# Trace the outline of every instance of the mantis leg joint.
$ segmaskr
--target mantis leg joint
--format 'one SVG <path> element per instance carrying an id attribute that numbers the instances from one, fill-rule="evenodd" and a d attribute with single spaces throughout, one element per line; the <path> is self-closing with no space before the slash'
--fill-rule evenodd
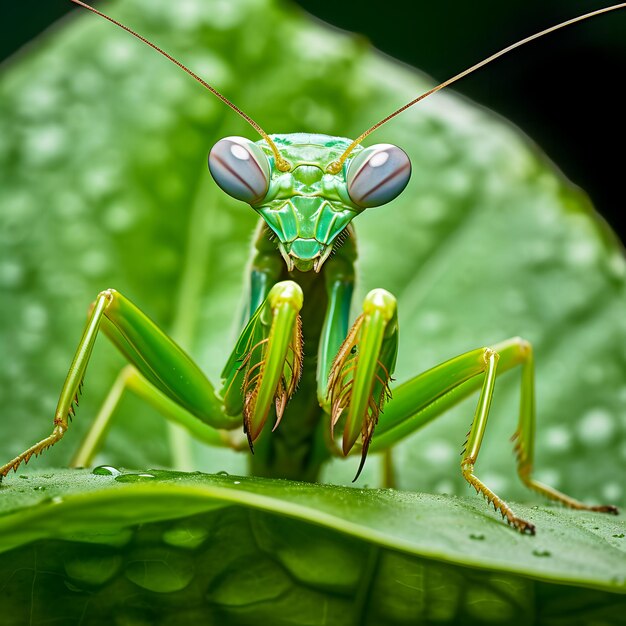
<path id="1" fill-rule="evenodd" d="M 499 353 L 492 348 L 486 347 L 484 350 L 483 357 L 486 367 L 493 359 L 497 363 L 500 357 Z"/>

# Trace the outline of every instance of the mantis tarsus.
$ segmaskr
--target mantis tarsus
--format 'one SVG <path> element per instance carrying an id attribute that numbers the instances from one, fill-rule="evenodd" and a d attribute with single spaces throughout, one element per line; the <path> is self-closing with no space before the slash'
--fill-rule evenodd
<path id="1" fill-rule="evenodd" d="M 380 288 L 368 293 L 357 321 L 350 328 L 349 315 L 354 280 L 355 236 L 351 221 L 363 210 L 390 202 L 406 187 L 410 174 L 410 160 L 400 148 L 383 143 L 363 149 L 359 143 L 380 126 L 414 104 L 514 48 L 571 23 L 626 6 L 622 4 L 584 15 L 522 40 L 412 100 L 355 139 L 304 134 L 268 135 L 248 116 L 182 64 L 134 32 L 79 1 L 73 0 L 130 32 L 184 69 L 251 124 L 264 138 L 256 143 L 238 136 L 221 139 L 210 152 L 209 167 L 218 185 L 230 195 L 251 205 L 263 218 L 257 233 L 251 267 L 248 321 L 223 372 L 222 388 L 217 391 L 189 357 L 126 298 L 111 288 L 98 294 L 61 393 L 52 434 L 0 468 L 1 477 L 60 440 L 66 432 L 98 331 L 102 329 L 130 362 L 113 393 L 129 387 L 172 420 L 188 428 L 196 437 L 213 445 L 252 448 L 252 469 L 256 474 L 313 480 L 329 456 L 361 450 L 361 470 L 369 449 L 383 451 L 475 390 L 481 393 L 461 461 L 462 474 L 518 531 L 534 533 L 534 525 L 515 516 L 511 508 L 475 476 L 474 469 L 486 425 L 496 376 L 518 365 L 522 368 L 522 390 L 516 449 L 520 479 L 530 488 L 574 508 L 616 513 L 615 506 L 588 506 L 532 479 L 535 412 L 532 350 L 529 342 L 516 338 L 460 355 L 390 390 L 398 344 L 398 326 L 395 297 Z M 110 411 L 92 429 L 75 460 L 76 465 L 88 465 L 99 445 Z M 243 445 L 226 432 L 242 425 L 248 441 Z M 309 372 L 316 368 L 316 381 L 309 375 L 295 395 L 303 367 Z M 342 431 L 342 445 L 334 445 L 332 433 Z M 274 434 L 265 423 L 275 412 Z M 307 359 L 303 360 L 302 335 L 307 338 Z"/>

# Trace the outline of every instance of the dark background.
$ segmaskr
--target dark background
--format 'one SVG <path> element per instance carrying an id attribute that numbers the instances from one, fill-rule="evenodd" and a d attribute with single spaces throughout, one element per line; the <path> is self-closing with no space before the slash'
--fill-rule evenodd
<path id="1" fill-rule="evenodd" d="M 625 171 L 625 125 L 626 99 L 623 93 L 626 71 L 626 10 L 620 10 L 568 28 L 525 46 L 455 85 L 455 89 L 507 117 L 537 141 L 570 179 L 588 192 L 597 208 L 625 242 L 626 228 L 621 224 L 625 205 L 621 189 Z M 611 1 L 581 0 L 476 0 L 470 3 L 451 0 L 423 3 L 416 0 L 397 0 L 385 3 L 374 3 L 333 0 L 299 0 L 300 5 L 317 17 L 337 26 L 360 32 L 382 51 L 423 70 L 442 81 L 498 50 L 528 35 L 578 15 L 609 5 Z M 6 58 L 67 12 L 80 9 L 66 0 L 1 0 L 0 29 L 0 61 Z M 99 2 L 100 9 L 106 10 L 106 2 Z"/>

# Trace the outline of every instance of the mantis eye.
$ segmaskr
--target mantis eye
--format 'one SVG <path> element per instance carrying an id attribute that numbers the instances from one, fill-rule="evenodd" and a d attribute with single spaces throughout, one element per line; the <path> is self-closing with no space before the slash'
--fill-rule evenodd
<path id="1" fill-rule="evenodd" d="M 254 204 L 262 200 L 268 190 L 270 178 L 270 164 L 262 149 L 255 143 L 243 137 L 232 136 L 220 140 L 214 145 L 209 154 L 208 161 L 209 170 L 215 181 L 221 189 L 234 198 L 250 204 Z"/>
<path id="2" fill-rule="evenodd" d="M 402 149 L 390 144 L 378 144 L 362 150 L 350 163 L 347 174 L 347 187 L 349 196 L 354 203 L 363 208 L 368 208 L 382 205 L 392 200 L 402 192 L 408 183 L 411 173 L 411 164 L 408 156 Z"/>

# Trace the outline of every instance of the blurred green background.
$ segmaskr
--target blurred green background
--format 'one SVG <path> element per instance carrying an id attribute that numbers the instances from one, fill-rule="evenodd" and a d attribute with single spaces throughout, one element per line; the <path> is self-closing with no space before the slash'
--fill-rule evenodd
<path id="1" fill-rule="evenodd" d="M 206 170 L 206 151 L 221 136 L 250 133 L 248 127 L 184 74 L 123 33 L 83 10 L 4 65 L 0 87 L 0 345 L 7 358 L 0 370 L 3 423 L 19 425 L 3 431 L 0 454 L 8 458 L 42 435 L 57 400 L 89 303 L 102 288 L 115 287 L 128 296 L 191 353 L 215 382 L 239 329 L 233 324 L 245 293 L 243 274 L 256 214 L 218 191 Z M 401 381 L 458 353 L 517 335 L 526 337 L 536 346 L 540 430 L 537 463 L 546 482 L 586 498 L 616 501 L 624 496 L 615 468 L 626 456 L 623 444 L 626 355 L 626 265 L 621 248 L 593 217 L 583 194 L 563 180 L 536 148 L 502 119 L 447 91 L 386 126 L 379 139 L 404 146 L 415 165 L 410 187 L 388 210 L 366 212 L 358 218 L 359 247 L 357 304 L 369 288 L 382 287 L 398 295 L 403 342 L 395 375 Z M 346 35 L 309 20 L 289 3 L 266 0 L 122 0 L 106 3 L 112 14 L 154 39 L 212 80 L 269 129 L 290 132 L 307 130 L 352 136 L 426 88 L 427 81 L 410 69 L 373 53 L 364 38 Z M 467 404 L 400 445 L 401 487 L 449 494 L 468 490 L 458 473 L 458 445 L 472 409 Z M 100 461 L 132 467 L 170 466 L 173 460 L 163 420 L 136 398 L 127 394 Z M 510 417 L 491 422 L 483 453 L 485 480 L 512 497 L 530 497 L 515 478 L 508 441 L 518 401 L 517 377 L 511 375 L 499 388 L 494 414 Z M 64 466 L 124 361 L 106 341 L 98 341 L 77 421 L 63 446 L 56 446 L 38 463 Z M 187 466 L 208 471 L 244 471 L 245 454 L 227 460 L 199 445 L 186 457 Z M 481 45 L 472 62 L 525 34 L 495 29 L 500 40 Z M 350 483 L 356 470 L 349 461 L 330 468 L 326 481 Z M 378 485 L 376 456 L 364 473 L 361 484 Z M 614 22 L 613 14 L 573 30 L 581 32 Z M 468 65 L 466 52 L 453 70 L 429 69 L 442 78 Z M 505 85 L 486 72 L 467 82 Z M 533 32 L 568 16 L 562 15 L 522 29 Z M 621 179 L 614 178 L 610 188 L 621 193 Z M 598 102 L 615 102 L 606 91 Z M 610 128 L 619 126 L 620 116 L 613 115 Z M 29 22 L 30 16 L 2 24 Z"/>
<path id="2" fill-rule="evenodd" d="M 243 275 L 256 214 L 217 190 L 206 170 L 206 152 L 218 138 L 251 130 L 180 71 L 126 35 L 83 11 L 4 65 L 0 79 L 0 354 L 0 463 L 49 432 L 50 419 L 91 299 L 105 287 L 118 287 L 179 342 L 215 382 L 233 343 L 245 290 Z M 460 352 L 519 334 L 532 341 L 536 351 L 538 405 L 537 478 L 587 501 L 626 503 L 622 477 L 626 458 L 626 263 L 621 246 L 596 219 L 583 193 L 568 184 L 535 146 L 502 119 L 447 91 L 388 125 L 378 138 L 405 146 L 415 166 L 409 189 L 385 210 L 368 211 L 358 218 L 359 246 L 357 304 L 369 288 L 383 287 L 398 295 L 402 344 L 395 376 L 400 381 Z M 424 76 L 373 53 L 363 39 L 328 30 L 279 0 L 103 0 L 100 6 L 155 40 L 214 82 L 270 130 L 308 130 L 353 136 L 377 118 L 426 88 Z M 623 73 L 623 15 L 613 14 L 531 47 L 464 82 L 460 89 L 483 103 L 516 120 L 606 212 L 622 205 L 620 170 L 606 153 L 622 122 L 622 107 L 609 80 Z M 334 21 L 368 33 L 367 18 L 375 45 L 407 60 L 397 44 L 417 55 L 413 62 L 441 80 L 514 40 L 596 6 L 596 2 L 484 5 L 488 18 L 450 2 L 408 19 L 397 2 L 392 17 L 344 6 Z M 94 609 L 133 597 L 151 609 L 190 607 L 189 595 L 140 596 L 130 574 L 107 596 L 67 585 L 55 544 L 49 560 L 33 550 L 11 554 L 0 565 L 15 584 L 4 591 L 31 613 L 10 626 L 54 620 L 70 595 L 72 610 Z M 474 397 L 393 450 L 399 489 L 462 496 L 470 491 L 458 470 L 460 445 L 475 404 Z M 65 466 L 124 361 L 108 341 L 96 345 L 77 419 L 63 442 L 23 471 L 31 481 L 10 477 L 2 486 L 2 503 L 17 506 L 20 492 L 39 494 L 30 467 L 46 472 L 46 498 L 68 494 L 67 475 L 45 468 Z M 95 462 L 142 469 L 178 466 L 163 418 L 131 394 L 125 396 L 106 444 Z M 479 463 L 479 477 L 509 501 L 543 502 L 516 479 L 510 443 L 519 399 L 519 371 L 499 381 Z M 259 551 L 257 524 L 227 516 L 217 530 L 207 562 L 232 570 L 224 579 L 257 615 L 261 604 L 270 612 L 274 603 L 251 601 L 246 591 L 266 574 L 249 568 L 256 553 L 240 551 L 248 525 Z M 513 580 L 510 615 L 522 615 L 517 606 L 529 606 L 546 617 L 582 624 L 592 609 L 603 624 L 620 608 L 577 589 L 562 596 L 559 589 L 521 585 Z M 1 41 L 9 54 L 69 8 L 67 1 L 3 5 Z M 243 473 L 247 458 L 192 443 L 185 463 L 196 471 Z M 162 558 L 151 549 L 163 531 L 152 527 L 117 553 L 97 553 L 140 568 Z M 539 131 L 528 91 L 557 75 L 565 82 L 551 97 L 536 95 L 537 107 L 566 125 L 560 138 L 549 119 Z M 381 562 L 378 575 L 395 589 L 405 589 L 397 580 L 428 581 L 441 590 L 441 577 Z M 351 485 L 358 458 L 325 467 L 323 481 Z M 488 606 L 471 588 L 488 588 L 473 572 L 456 596 L 478 608 Z M 381 485 L 381 456 L 372 454 L 356 488 Z M 283 542 L 318 552 L 308 529 L 304 542 L 272 526 Z M 524 120 L 499 102 L 513 90 L 519 73 L 522 96 L 510 96 Z M 478 533 L 466 541 L 499 556 L 489 538 Z M 546 565 L 546 536 L 537 536 L 539 550 L 528 559 Z M 499 522 L 489 525 L 509 543 L 521 539 Z M 493 514 L 474 495 L 466 502 L 484 519 Z M 580 148 L 583 121 L 596 144 Z M 67 561 L 80 564 L 86 553 L 80 545 Z M 123 516 L 132 509 L 115 500 L 110 509 Z M 378 597 L 402 607 L 385 586 Z M 492 604 L 494 619 L 508 619 L 500 604 Z M 200 575 L 197 593 L 213 602 Z M 583 179 L 588 174 L 606 176 L 604 185 Z M 612 546 L 624 542 L 617 530 L 608 533 Z M 588 89 L 609 85 L 595 100 Z M 343 572 L 333 541 L 332 562 Z M 186 566 L 190 558 L 165 548 Z M 401 504 L 407 495 L 400 491 L 389 494 Z M 290 606 L 302 610 L 296 595 Z M 558 554 L 570 556 L 569 543 Z"/>
<path id="3" fill-rule="evenodd" d="M 624 118 L 625 102 L 620 90 L 626 66 L 626 9 L 562 31 L 532 44 L 457 84 L 454 89 L 503 115 L 541 143 L 541 147 L 569 178 L 589 194 L 594 204 L 624 242 L 626 238 L 626 229 L 623 225 L 623 197 L 615 181 L 623 176 L 624 160 L 614 158 L 615 143 L 623 145 L 624 128 L 616 123 Z M 427 3 L 404 0 L 387 3 L 338 2 L 334 0 L 296 0 L 305 10 L 328 23 L 362 33 L 379 49 L 442 80 L 500 49 L 530 34 L 570 18 L 611 4 L 611 0 L 510 0 L 504 3 L 493 0 L 481 0 L 471 3 L 448 0 Z M 0 31 L 0 60 L 7 58 L 44 29 L 70 11 L 80 9 L 67 0 L 22 0 L 10 3 L 4 0 L 1 10 Z M 106 10 L 106 2 L 99 2 L 100 8 Z"/>

